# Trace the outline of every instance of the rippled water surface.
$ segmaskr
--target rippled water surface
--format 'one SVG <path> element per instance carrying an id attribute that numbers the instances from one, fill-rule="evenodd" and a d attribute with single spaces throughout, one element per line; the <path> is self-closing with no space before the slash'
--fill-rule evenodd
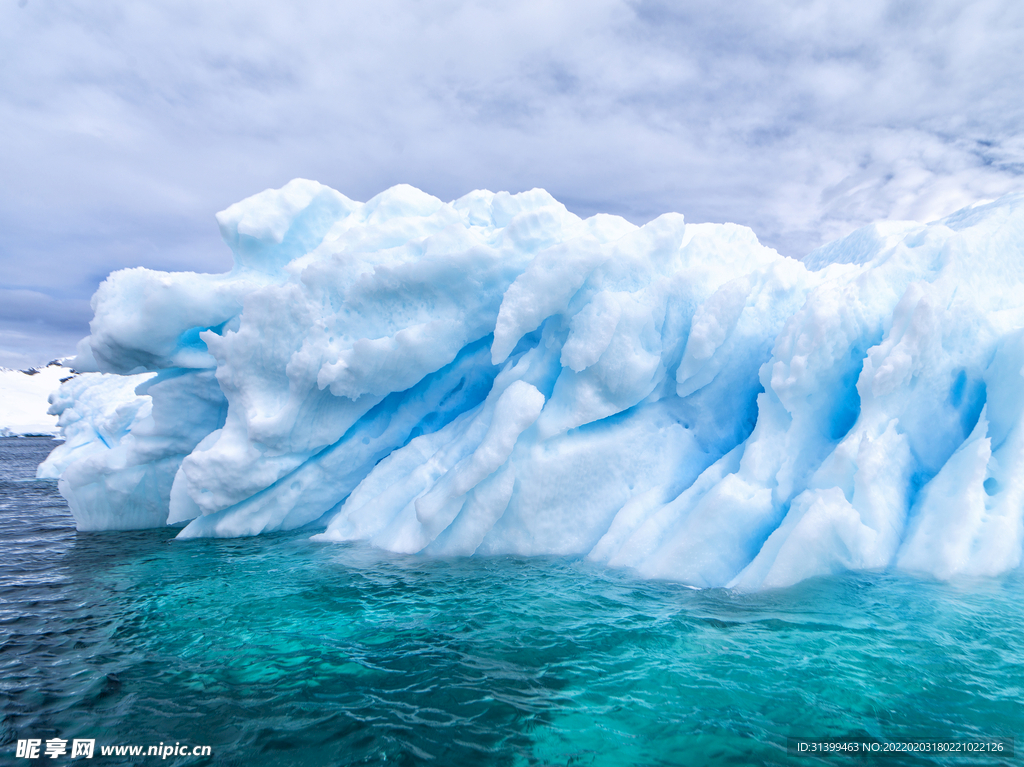
<path id="1" fill-rule="evenodd" d="M 1024 578 L 1013 577 L 942 585 L 887 573 L 818 579 L 784 591 L 747 595 L 638 580 L 577 561 L 518 558 L 435 560 L 388 555 L 364 547 L 311 543 L 308 531 L 248 539 L 175 542 L 173 530 L 79 535 L 54 483 L 30 479 L 54 442 L 43 439 L 0 439 L 0 763 L 31 763 L 14 757 L 17 738 L 95 738 L 100 745 L 181 742 L 212 745 L 213 757 L 100 757 L 86 764 L 348 765 L 353 764 L 495 765 L 854 764 L 863 760 L 787 756 L 786 736 L 965 737 L 1015 737 L 1024 748 Z M 1012 764 L 1024 759 L 895 758 L 880 764 Z M 67 756 L 39 764 L 73 763 Z"/>

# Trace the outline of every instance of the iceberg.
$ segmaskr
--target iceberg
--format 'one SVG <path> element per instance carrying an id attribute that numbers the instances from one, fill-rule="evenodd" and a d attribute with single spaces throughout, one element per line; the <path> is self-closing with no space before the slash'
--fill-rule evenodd
<path id="1" fill-rule="evenodd" d="M 139 268 L 112 273 L 93 297 L 95 316 L 73 364 L 85 372 L 50 398 L 68 440 L 39 470 L 58 480 L 81 531 L 181 525 L 178 538 L 247 536 L 320 524 L 317 541 L 365 541 L 387 550 L 428 555 L 569 555 L 701 587 L 772 588 L 843 570 L 899 568 L 938 578 L 997 574 L 1020 566 L 1024 534 L 1024 193 L 973 206 L 934 223 L 878 222 L 795 261 L 761 244 L 751 230 L 734 224 L 691 224 L 670 213 L 639 227 L 611 214 L 579 219 L 542 189 L 516 194 L 477 191 L 449 203 L 402 184 L 362 204 L 314 181 L 296 180 L 231 206 L 216 217 L 235 264 L 228 274 L 166 273 Z"/>

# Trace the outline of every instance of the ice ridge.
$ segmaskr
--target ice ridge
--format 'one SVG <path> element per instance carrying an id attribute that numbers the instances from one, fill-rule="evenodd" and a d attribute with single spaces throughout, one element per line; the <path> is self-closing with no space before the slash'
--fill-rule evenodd
<path id="1" fill-rule="evenodd" d="M 1020 565 L 1024 534 L 1024 194 L 1012 195 L 929 224 L 876 223 L 798 260 L 781 256 L 741 225 L 687 224 L 679 214 L 666 214 L 641 227 L 609 214 L 581 220 L 541 189 L 514 195 L 477 191 L 449 203 L 401 184 L 362 204 L 314 181 L 298 180 L 239 202 L 217 216 L 223 237 L 234 253 L 234 269 L 218 275 L 128 269 L 111 274 L 94 296 L 95 317 L 73 366 L 98 372 L 73 379 L 50 399 L 68 439 L 39 470 L 59 479 L 81 531 L 183 524 L 178 538 L 253 535 L 322 522 L 321 541 L 366 541 L 391 551 L 443 555 L 573 555 L 700 587 L 771 588 L 842 570 L 901 568 L 943 578 L 1001 573 Z"/>

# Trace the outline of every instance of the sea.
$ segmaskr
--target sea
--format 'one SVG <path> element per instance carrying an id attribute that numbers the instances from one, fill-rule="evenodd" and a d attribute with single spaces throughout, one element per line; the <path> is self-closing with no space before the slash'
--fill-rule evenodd
<path id="1" fill-rule="evenodd" d="M 309 541 L 316 528 L 243 539 L 175 541 L 175 529 L 80 534 L 54 482 L 34 479 L 36 467 L 57 443 L 45 438 L 3 438 L 0 449 L 0 764 L 167 765 L 806 765 L 1024 765 L 1024 578 L 1019 575 L 942 583 L 887 571 L 811 579 L 792 588 L 749 594 L 648 580 L 576 559 L 515 557 L 440 559 L 390 554 L 364 546 Z M 40 758 L 25 758 L 34 741 Z"/>

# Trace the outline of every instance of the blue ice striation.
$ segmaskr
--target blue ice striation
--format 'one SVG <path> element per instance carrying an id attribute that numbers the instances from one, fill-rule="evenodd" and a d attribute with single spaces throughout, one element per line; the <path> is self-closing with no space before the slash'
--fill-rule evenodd
<path id="1" fill-rule="evenodd" d="M 666 214 L 641 227 L 607 214 L 581 220 L 541 189 L 518 194 L 477 191 L 450 203 L 401 184 L 362 204 L 314 181 L 298 180 L 232 205 L 216 217 L 235 262 L 228 274 L 166 273 L 139 268 L 111 273 L 94 296 L 95 317 L 73 366 L 92 372 L 69 381 L 51 400 L 68 440 L 40 467 L 40 475 L 57 477 L 81 531 L 183 525 L 178 537 L 244 536 L 326 523 L 320 541 L 365 541 L 390 551 L 434 555 L 570 555 L 702 587 L 772 588 L 843 570 L 899 568 L 941 578 L 998 574 L 1021 565 L 1024 503 L 1024 194 L 971 207 L 935 223 L 878 222 L 796 261 L 760 244 L 751 229 L 731 224 L 686 224 L 679 214 Z"/>

